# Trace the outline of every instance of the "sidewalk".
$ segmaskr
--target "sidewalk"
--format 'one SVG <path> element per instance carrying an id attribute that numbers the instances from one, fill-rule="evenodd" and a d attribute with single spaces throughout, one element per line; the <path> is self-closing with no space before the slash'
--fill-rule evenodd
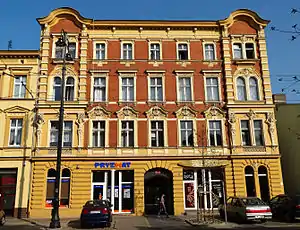
<path id="1" fill-rule="evenodd" d="M 40 218 L 36 219 L 28 218 L 24 218 L 21 220 L 23 220 L 30 223 L 45 229 L 49 229 L 49 227 L 51 220 L 50 218 Z M 72 218 L 63 218 L 65 219 L 60 219 L 61 227 L 62 228 L 69 228 L 71 223 L 78 221 L 78 219 Z"/>

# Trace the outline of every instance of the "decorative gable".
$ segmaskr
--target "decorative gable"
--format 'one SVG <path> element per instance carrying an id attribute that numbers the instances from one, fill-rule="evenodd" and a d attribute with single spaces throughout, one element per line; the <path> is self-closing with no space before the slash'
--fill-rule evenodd
<path id="1" fill-rule="evenodd" d="M 149 119 L 162 118 L 166 118 L 168 113 L 166 110 L 158 106 L 153 106 L 155 107 L 152 107 L 146 112 L 147 116 Z"/>
<path id="2" fill-rule="evenodd" d="M 182 107 L 175 112 L 177 118 L 181 119 L 184 118 L 196 118 L 197 112 L 197 111 L 187 106 L 184 106 Z"/>
<path id="3" fill-rule="evenodd" d="M 5 113 L 28 113 L 30 110 L 26 108 L 19 106 L 15 106 L 8 108 L 3 111 Z"/>
<path id="4" fill-rule="evenodd" d="M 130 119 L 137 118 L 138 116 L 138 111 L 137 111 L 131 107 L 127 106 L 124 107 L 120 109 L 120 110 L 115 113 L 117 113 L 117 117 L 120 119 Z"/>
<path id="5" fill-rule="evenodd" d="M 205 118 L 209 119 L 224 118 L 226 113 L 221 109 L 215 106 L 212 106 L 210 107 L 206 110 L 203 112 L 205 117 Z"/>
<path id="6" fill-rule="evenodd" d="M 88 117 L 92 119 L 99 118 L 109 118 L 111 114 L 112 113 L 104 108 L 105 107 L 100 106 L 96 106 L 92 108 L 88 113 Z"/>

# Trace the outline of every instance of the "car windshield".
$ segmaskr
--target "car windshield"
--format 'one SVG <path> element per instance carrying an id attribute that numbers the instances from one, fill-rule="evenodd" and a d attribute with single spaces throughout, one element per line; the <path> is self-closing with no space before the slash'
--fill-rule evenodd
<path id="1" fill-rule="evenodd" d="M 265 205 L 265 203 L 261 200 L 258 198 L 243 198 L 241 199 L 244 204 L 247 205 Z"/>
<path id="2" fill-rule="evenodd" d="M 85 205 L 86 206 L 103 206 L 107 205 L 107 202 L 104 200 L 89 200 L 91 201 L 87 201 Z"/>

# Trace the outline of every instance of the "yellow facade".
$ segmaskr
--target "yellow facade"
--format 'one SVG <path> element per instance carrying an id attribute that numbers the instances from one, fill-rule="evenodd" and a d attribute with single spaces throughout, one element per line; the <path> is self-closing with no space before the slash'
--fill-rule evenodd
<path id="1" fill-rule="evenodd" d="M 7 212 L 15 216 L 22 217 L 26 216 L 30 193 L 31 173 L 31 155 L 34 138 L 33 124 L 35 103 L 35 94 L 37 89 L 38 63 L 39 51 L 20 51 L 0 51 L 0 126 L 2 130 L 0 133 L 0 167 L 2 178 L 2 188 L 0 192 L 4 198 L 4 209 L 7 209 Z M 14 119 L 22 120 L 21 139 L 20 144 L 11 142 L 11 121 Z M 21 76 L 26 77 L 25 86 L 31 91 L 32 96 L 27 90 L 23 89 L 17 93 L 16 79 Z M 5 178 L 9 178 L 16 182 L 4 182 Z M 19 93 L 25 93 L 25 96 Z M 3 186 L 7 186 L 5 189 Z"/>

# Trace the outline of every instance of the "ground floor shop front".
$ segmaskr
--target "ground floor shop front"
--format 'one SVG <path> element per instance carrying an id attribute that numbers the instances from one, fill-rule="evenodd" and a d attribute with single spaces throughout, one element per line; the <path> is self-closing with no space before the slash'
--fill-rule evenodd
<path id="1" fill-rule="evenodd" d="M 165 193 L 167 210 L 169 214 L 179 215 L 189 210 L 194 210 L 198 208 L 209 209 L 216 208 L 223 199 L 230 195 L 251 196 L 255 195 L 265 199 L 283 192 L 280 163 L 279 159 L 207 159 L 203 160 L 193 159 L 184 159 L 140 160 L 136 159 L 100 160 L 87 160 L 63 159 L 62 164 L 60 188 L 60 217 L 78 217 L 85 202 L 91 199 L 109 199 L 113 206 L 113 211 L 116 215 L 125 213 L 134 215 L 157 214 L 158 210 L 160 197 Z M 54 194 L 55 172 L 55 160 L 33 160 L 33 169 L 32 186 L 29 211 L 31 217 L 41 217 L 50 216 L 52 207 L 52 201 Z"/>

